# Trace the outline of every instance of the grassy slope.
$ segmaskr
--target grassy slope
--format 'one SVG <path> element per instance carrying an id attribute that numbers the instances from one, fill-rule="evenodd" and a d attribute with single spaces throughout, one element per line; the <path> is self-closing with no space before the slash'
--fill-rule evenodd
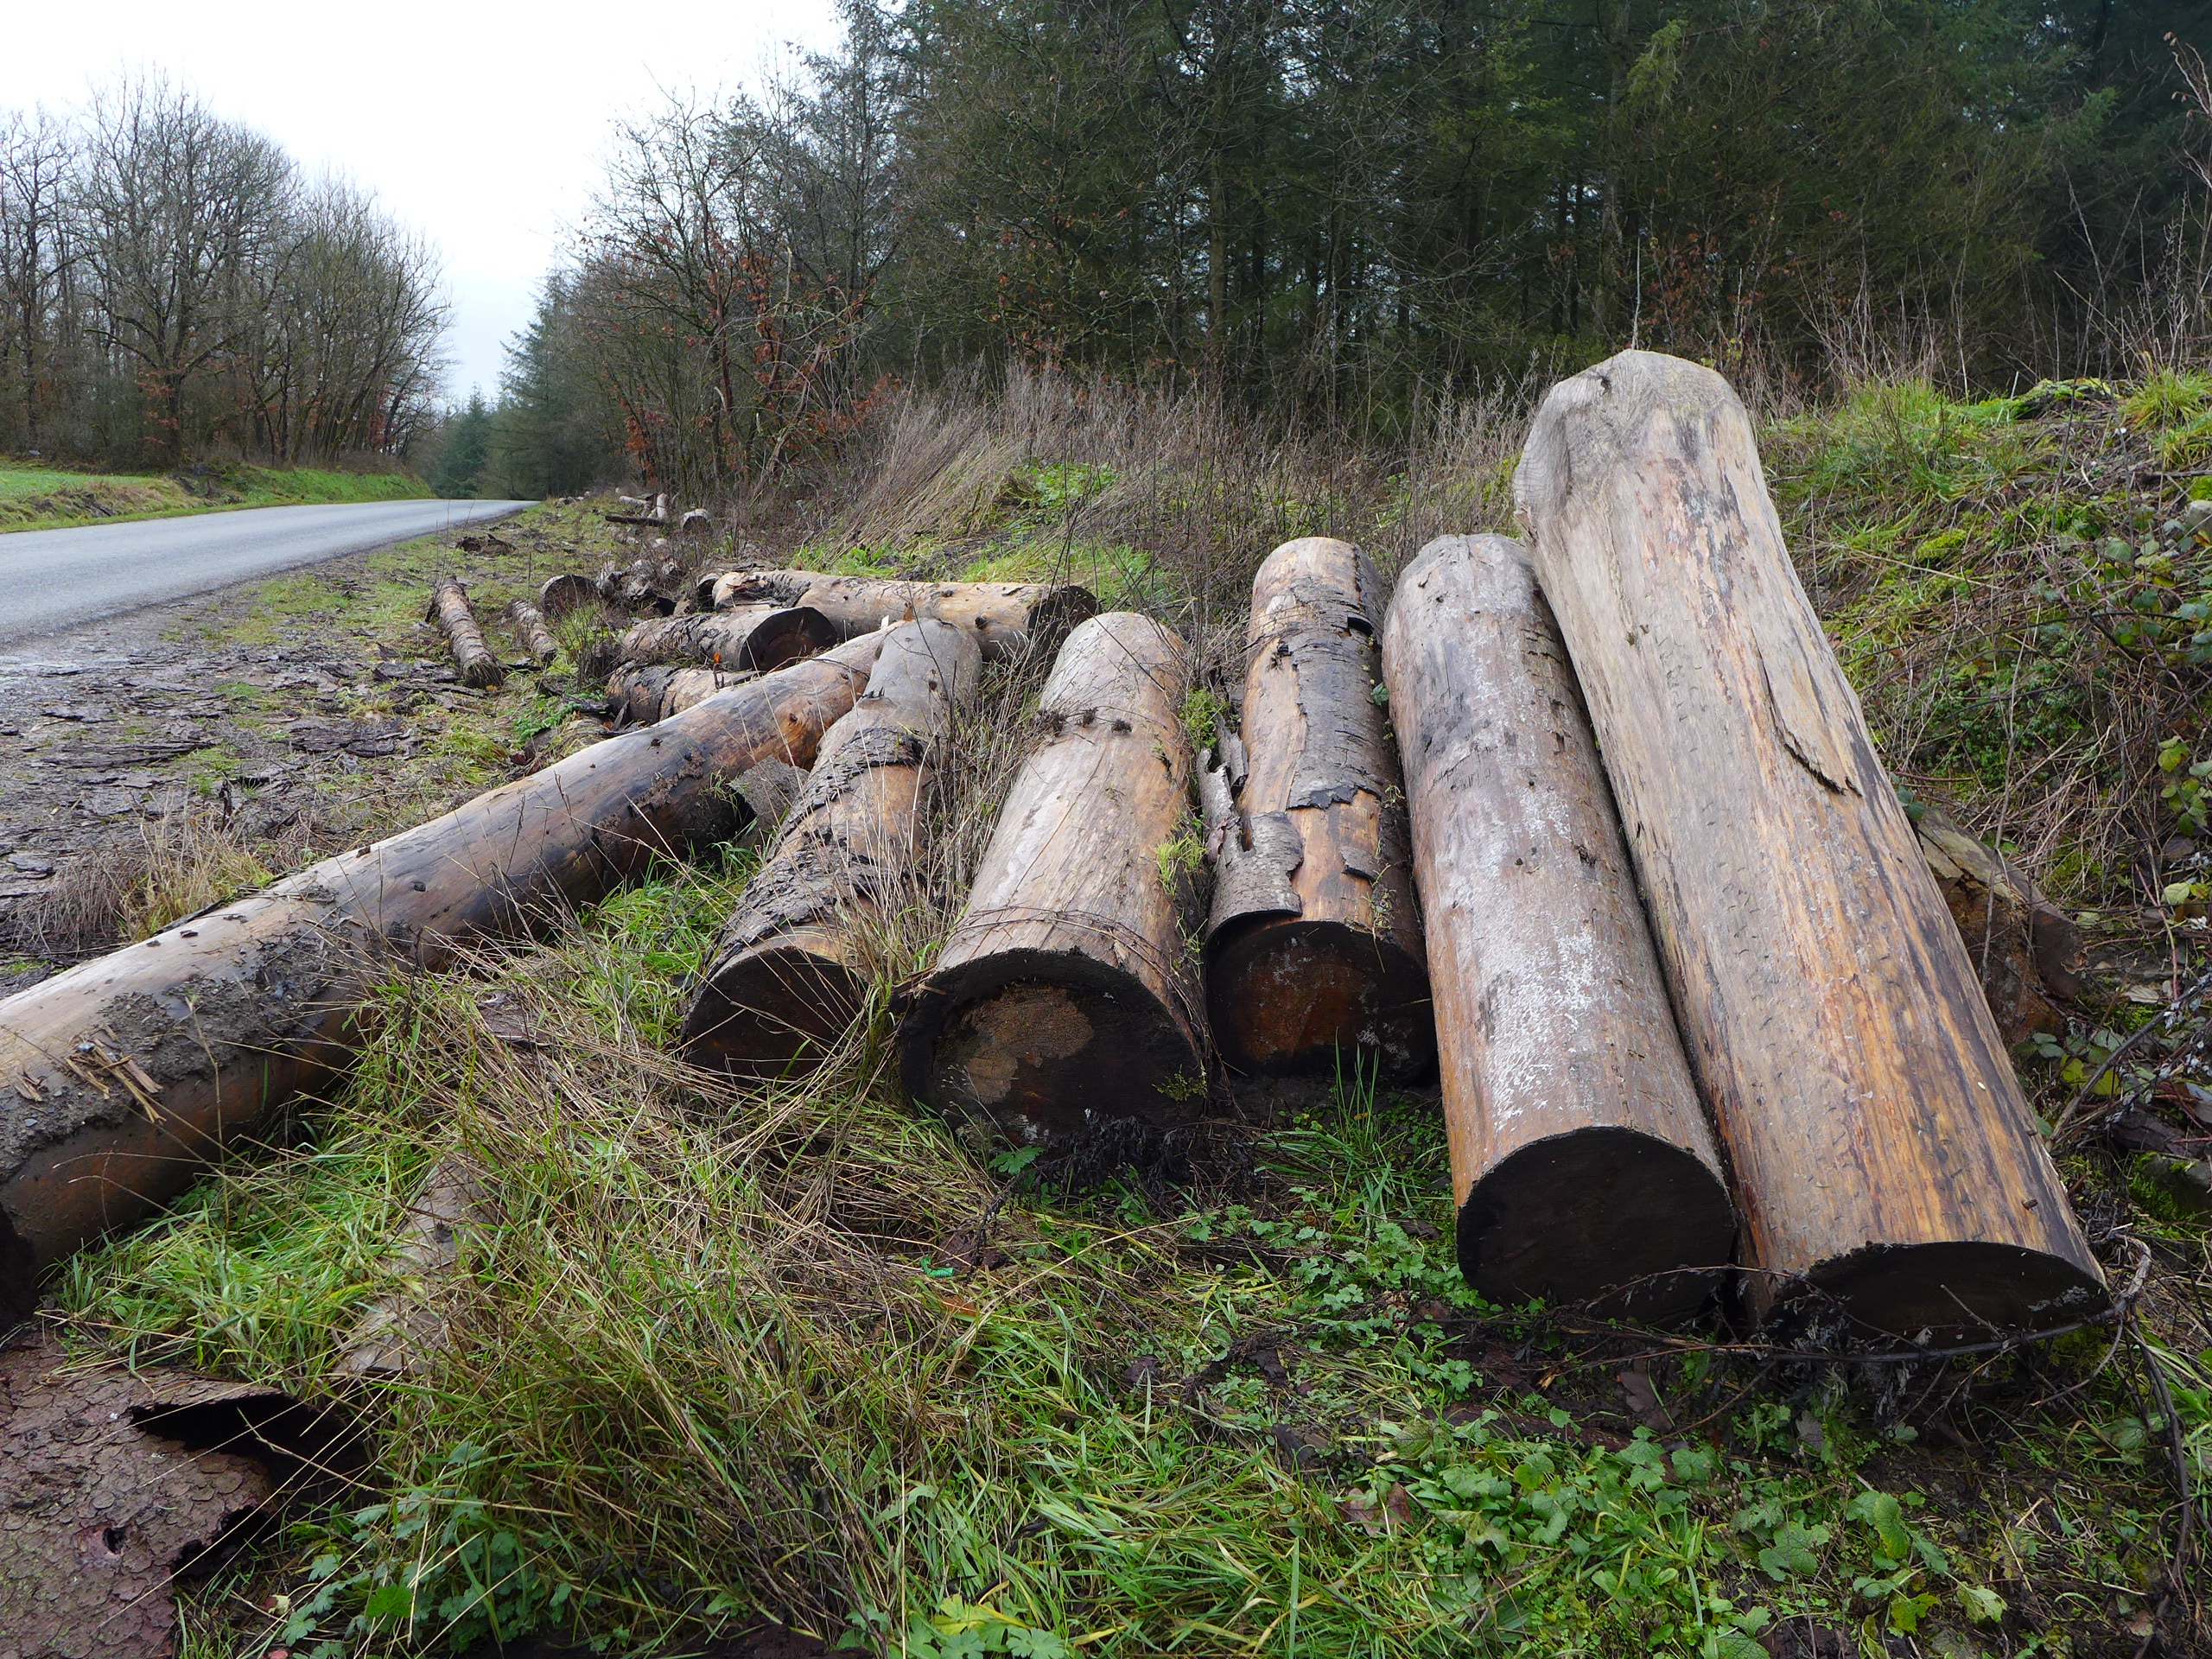
<path id="1" fill-rule="evenodd" d="M 1059 1192 L 1015 1159 L 981 1160 L 896 1100 L 880 1006 L 819 1089 L 731 1100 L 662 1058 L 687 981 L 751 866 L 742 851 L 717 868 L 676 869 L 597 908 L 556 944 L 391 991 L 365 1064 L 305 1142 L 202 1185 L 171 1220 L 79 1262 L 59 1288 L 76 1341 L 312 1386 L 364 1305 L 391 1284 L 383 1252 L 407 1197 L 441 1160 L 477 1173 L 495 1219 L 440 1298 L 454 1344 L 423 1379 L 368 1391 L 388 1433 L 372 1491 L 218 1578 L 192 1605 L 189 1652 L 432 1651 L 538 1623 L 574 1624 L 627 1648 L 766 1615 L 904 1653 L 1670 1654 L 1752 1659 L 1808 1618 L 1869 1653 L 2135 1652 L 2159 1599 L 2177 1518 L 2169 1453 L 2202 1473 L 2212 1452 L 2205 1328 L 2190 1310 L 2205 1238 L 2113 1157 L 2084 1148 L 2066 1160 L 2087 1218 L 2124 1261 L 2123 1229 L 2164 1252 L 2142 1323 L 2120 1344 L 2087 1332 L 2031 1353 L 1884 1372 L 1478 1305 L 1452 1265 L 1446 1156 L 1430 1101 L 1374 1098 L 1353 1082 L 1171 1185 L 1152 1177 Z M 1892 760 L 1987 826 L 2034 824 L 2035 866 L 2066 899 L 2193 952 L 2186 903 L 2146 909 L 2128 893 L 2127 837 L 2158 829 L 2157 751 L 2169 726 L 2196 744 L 2198 685 L 2164 660 L 2192 651 L 2202 547 L 2161 528 L 2188 486 L 2135 464 L 2195 417 L 2133 423 L 2101 404 L 2044 427 L 1899 388 L 1777 432 L 1771 451 L 1784 510 Z M 1195 486 L 1160 513 L 1190 530 L 1178 555 L 1065 510 L 1113 497 L 1111 473 L 1045 468 L 924 557 L 934 570 L 1089 576 L 1109 601 L 1173 608 L 1194 588 Z M 1386 491 L 1348 509 L 1285 486 L 1236 506 L 1248 540 L 1327 524 L 1392 545 L 1408 505 Z M 555 710 L 516 702 L 453 715 L 440 786 L 497 772 L 504 747 Z M 405 626 L 434 550 L 343 600 L 371 633 Z M 2050 1111 L 2106 1032 L 2088 1022 L 2027 1076 Z M 886 991 L 927 951 L 943 913 L 910 918 L 883 965 Z M 504 996 L 556 1041 L 518 1050 L 484 1023 L 491 997 Z M 297 577 L 268 586 L 267 620 L 334 602 Z M 998 681 L 987 719 L 1014 722 L 1034 681 Z M 848 537 L 810 556 L 864 569 L 889 561 Z M 1617 1377 L 1639 1370 L 1661 1402 L 1633 1413 Z M 1479 474 L 1454 499 L 1496 502 L 1495 475 Z M 2145 683 L 2164 700 L 2110 732 Z M 2016 685 L 2045 717 L 2024 737 Z"/>
<path id="2" fill-rule="evenodd" d="M 0 458 L 0 531 L 60 527 L 99 522 L 176 516 L 238 507 L 417 499 L 430 493 L 420 480 L 402 473 L 367 474 L 312 468 L 233 467 L 208 480 L 194 480 L 191 487 L 176 477 L 163 475 L 121 475 L 70 471 Z"/>

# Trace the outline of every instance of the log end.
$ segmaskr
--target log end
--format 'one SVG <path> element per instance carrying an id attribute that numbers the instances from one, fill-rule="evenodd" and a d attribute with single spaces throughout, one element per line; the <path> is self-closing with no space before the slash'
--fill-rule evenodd
<path id="1" fill-rule="evenodd" d="M 1535 1297 L 1565 1304 L 1591 1304 L 1602 1315 L 1662 1322 L 1689 1316 L 1708 1302 L 1729 1270 L 1736 1230 L 1732 1207 L 1719 1173 L 1693 1154 L 1666 1141 L 1624 1127 L 1579 1129 L 1532 1142 L 1508 1155 L 1475 1183 L 1459 1210 L 1457 1233 L 1459 1263 L 1471 1287 L 1492 1300 L 1507 1306 Z"/>
<path id="2" fill-rule="evenodd" d="M 1209 1023 L 1224 1061 L 1235 1071 L 1252 1075 L 1282 1076 L 1330 1071 L 1355 1053 L 1386 1083 L 1403 1083 L 1427 1076 L 1435 1067 L 1436 1046 L 1430 991 L 1425 966 L 1394 941 L 1338 922 L 1281 917 L 1254 920 L 1229 932 L 1209 953 L 1207 989 Z"/>
<path id="3" fill-rule="evenodd" d="M 899 1035 L 902 1077 L 910 1094 L 954 1117 L 981 1123 L 1015 1143 L 1119 1161 L 1147 1153 L 1161 1132 L 1200 1117 L 1207 1096 L 1205 1064 L 1189 1030 L 1135 977 L 1077 952 L 1001 952 L 935 976 L 921 990 Z"/>
<path id="4" fill-rule="evenodd" d="M 790 934 L 727 962 L 699 985 L 678 1039 L 686 1059 L 748 1079 L 765 1080 L 802 1076 L 816 1068 L 842 1039 L 866 1005 L 868 981 L 821 942 Z"/>
<path id="5" fill-rule="evenodd" d="M 1802 1281 L 1775 1282 L 1754 1275 L 1747 1287 L 1752 1308 L 1780 1330 L 1801 1332 L 1823 1327 L 1855 1339 L 1944 1343 L 1980 1341 L 1995 1335 L 2049 1328 L 2098 1315 L 2110 1307 L 2110 1293 L 2093 1264 L 2021 1245 L 1988 1241 L 1948 1241 L 1920 1243 L 1871 1245 L 1815 1268 Z"/>
<path id="6" fill-rule="evenodd" d="M 713 664 L 721 668 L 765 672 L 817 654 L 839 643 L 841 636 L 833 622 L 817 608 L 794 605 L 777 613 L 750 631 L 735 662 L 722 662 L 717 655 Z"/>

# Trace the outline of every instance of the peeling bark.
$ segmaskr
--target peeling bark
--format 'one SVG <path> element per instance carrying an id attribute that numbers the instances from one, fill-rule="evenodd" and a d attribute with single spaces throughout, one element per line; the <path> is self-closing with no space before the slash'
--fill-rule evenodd
<path id="1" fill-rule="evenodd" d="M 2009 1046 L 2037 1032 L 2063 1029 L 2066 1017 L 2057 1004 L 2076 996 L 2084 953 L 2079 929 L 2035 884 L 1989 846 L 1964 831 L 1941 806 L 1924 802 L 1914 823 L 1917 841 L 1972 959 L 1999 1032 Z"/>
<path id="2" fill-rule="evenodd" d="M 425 620 L 435 623 L 446 637 L 462 683 L 484 688 L 496 687 L 504 682 L 505 668 L 486 644 L 462 584 L 450 577 L 435 585 Z"/>
<path id="3" fill-rule="evenodd" d="M 542 666 L 549 666 L 558 656 L 558 645 L 539 610 L 524 601 L 516 600 L 508 606 L 506 614 L 519 643 L 529 656 Z"/>

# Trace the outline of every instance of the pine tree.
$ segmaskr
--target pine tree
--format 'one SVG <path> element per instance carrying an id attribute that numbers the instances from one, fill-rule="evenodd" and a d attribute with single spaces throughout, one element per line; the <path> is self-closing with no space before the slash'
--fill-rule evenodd
<path id="1" fill-rule="evenodd" d="M 467 499 L 478 496 L 489 455 L 493 417 L 479 389 L 474 389 L 465 409 L 449 415 L 429 481 L 438 496 L 451 499 Z"/>

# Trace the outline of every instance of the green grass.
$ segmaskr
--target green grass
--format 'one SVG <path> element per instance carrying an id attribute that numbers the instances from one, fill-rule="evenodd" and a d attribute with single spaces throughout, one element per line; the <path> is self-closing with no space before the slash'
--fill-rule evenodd
<path id="1" fill-rule="evenodd" d="M 422 481 L 405 473 L 366 474 L 315 468 L 232 467 L 189 486 L 178 477 L 160 474 L 127 475 L 73 471 L 0 458 L 0 531 L 177 516 L 244 507 L 418 499 L 430 493 Z"/>

